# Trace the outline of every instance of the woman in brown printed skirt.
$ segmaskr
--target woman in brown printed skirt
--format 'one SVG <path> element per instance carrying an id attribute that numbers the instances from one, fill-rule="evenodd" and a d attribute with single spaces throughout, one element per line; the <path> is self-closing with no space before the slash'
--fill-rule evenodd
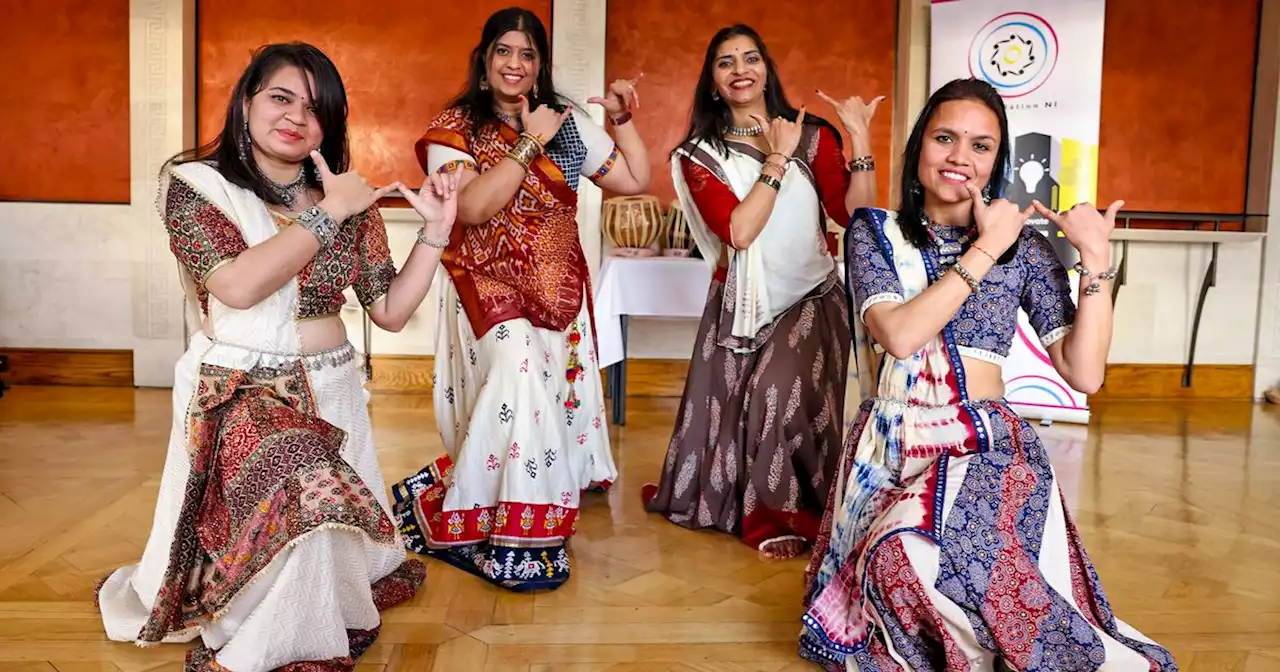
<path id="1" fill-rule="evenodd" d="M 875 182 L 867 128 L 879 100 L 866 104 L 856 97 L 840 103 L 822 95 L 838 112 L 857 157 L 846 164 L 841 136 L 831 124 L 790 106 L 766 47 L 752 28 L 739 25 L 720 30 L 708 45 L 686 139 L 672 154 L 672 175 L 680 201 L 703 257 L 713 265 L 713 279 L 660 484 L 644 488 L 647 509 L 690 529 L 713 527 L 736 535 L 770 559 L 797 556 L 815 539 L 840 450 L 850 333 L 846 291 L 832 257 L 824 222 L 829 217 L 844 226 L 852 209 L 874 202 Z"/>

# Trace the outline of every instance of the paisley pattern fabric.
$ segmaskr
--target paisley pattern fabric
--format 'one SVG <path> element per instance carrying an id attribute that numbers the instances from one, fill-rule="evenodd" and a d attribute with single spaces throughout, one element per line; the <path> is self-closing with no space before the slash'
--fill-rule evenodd
<path id="1" fill-rule="evenodd" d="M 844 289 L 835 274 L 757 335 L 764 345 L 755 351 L 740 352 L 716 343 L 721 322 L 728 318 L 724 308 L 724 284 L 713 280 L 658 488 L 645 492 L 647 510 L 659 513 L 675 524 L 693 529 L 712 528 L 737 535 L 752 548 L 777 537 L 794 536 L 813 542 L 838 461 L 846 385 L 845 378 L 850 339 Z"/>

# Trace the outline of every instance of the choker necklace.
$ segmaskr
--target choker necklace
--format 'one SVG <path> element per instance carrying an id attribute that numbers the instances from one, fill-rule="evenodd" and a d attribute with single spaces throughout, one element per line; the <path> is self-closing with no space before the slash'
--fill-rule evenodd
<path id="1" fill-rule="evenodd" d="M 749 137 L 758 135 L 762 133 L 762 127 L 757 124 L 752 126 L 746 127 L 731 126 L 727 129 L 726 134 L 739 137 Z"/>
<path id="2" fill-rule="evenodd" d="M 307 187 L 305 166 L 303 166 L 296 177 L 288 183 L 280 183 L 273 180 L 264 174 L 273 193 L 279 198 L 283 205 L 291 210 L 294 209 L 298 196 L 305 191 Z"/>
<path id="3" fill-rule="evenodd" d="M 502 111 L 495 108 L 495 112 L 501 120 L 510 125 L 519 131 L 523 131 L 523 126 L 519 119 Z"/>

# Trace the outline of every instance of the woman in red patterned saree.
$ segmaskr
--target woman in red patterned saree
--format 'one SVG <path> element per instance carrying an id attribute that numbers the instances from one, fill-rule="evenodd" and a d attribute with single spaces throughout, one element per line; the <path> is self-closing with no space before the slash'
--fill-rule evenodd
<path id="1" fill-rule="evenodd" d="M 633 81 L 615 81 L 606 96 L 587 101 L 602 106 L 613 122 L 614 138 L 554 91 L 546 30 L 535 14 L 515 7 L 491 15 L 472 54 L 468 87 L 431 125 L 415 149 L 426 173 L 460 175 L 459 220 L 442 260 L 448 279 L 442 287 L 435 361 L 435 415 L 447 453 L 393 488 L 397 517 L 411 549 L 431 555 L 513 591 L 557 588 L 569 578 L 570 563 L 565 542 L 575 532 L 581 490 L 608 486 L 616 477 L 605 418 L 591 313 L 588 267 L 578 234 L 576 190 L 583 177 L 615 193 L 638 194 L 649 187 L 649 161 L 629 111 L 638 102 Z"/>
<path id="2" fill-rule="evenodd" d="M 850 334 L 843 286 L 827 242 L 826 219 L 844 227 L 852 209 L 873 203 L 876 183 L 867 127 L 879 100 L 864 105 L 858 97 L 840 103 L 820 95 L 835 107 L 851 140 L 854 159 L 846 164 L 840 134 L 827 122 L 790 106 L 767 48 L 753 29 L 739 25 L 720 30 L 708 44 L 686 139 L 672 154 L 672 177 L 702 255 L 713 267 L 713 279 L 660 484 L 645 487 L 646 508 L 685 528 L 713 528 L 734 534 L 768 558 L 793 557 L 814 541 L 840 452 Z"/>
<path id="3" fill-rule="evenodd" d="M 421 562 L 405 559 L 374 449 L 362 375 L 339 315 L 349 286 L 380 328 L 400 330 L 427 293 L 456 212 L 456 181 L 434 177 L 419 194 L 395 184 L 375 190 L 347 167 L 346 96 L 337 70 L 323 53 L 306 44 L 264 46 L 243 73 L 228 104 L 224 129 L 212 143 L 170 161 L 163 170 L 159 206 L 186 286 L 190 321 L 197 328 L 175 369 L 173 426 L 151 532 L 140 563 L 114 571 L 99 588 L 98 600 L 108 638 L 148 646 L 201 639 L 187 656 L 187 672 L 233 669 L 237 672 L 349 670 L 379 634 L 380 611 L 411 598 L 426 574 Z M 398 189 L 426 220 L 400 273 L 393 265 L 376 199 Z"/>

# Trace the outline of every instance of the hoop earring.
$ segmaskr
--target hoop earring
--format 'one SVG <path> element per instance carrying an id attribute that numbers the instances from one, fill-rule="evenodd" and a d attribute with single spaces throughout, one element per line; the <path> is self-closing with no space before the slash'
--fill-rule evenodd
<path id="1" fill-rule="evenodd" d="M 479 82 L 479 89 L 482 91 L 488 91 L 490 88 L 490 86 L 486 76 L 482 75 Z"/>

